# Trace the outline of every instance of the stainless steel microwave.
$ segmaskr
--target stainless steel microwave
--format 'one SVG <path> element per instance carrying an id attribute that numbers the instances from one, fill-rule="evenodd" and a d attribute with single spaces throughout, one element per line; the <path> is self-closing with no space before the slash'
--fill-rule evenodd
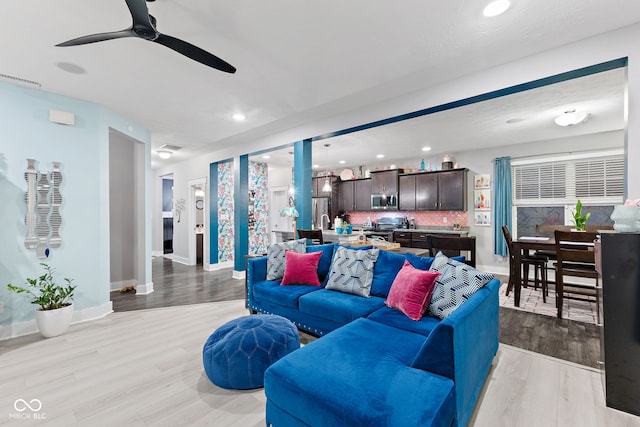
<path id="1" fill-rule="evenodd" d="M 385 210 L 398 210 L 398 198 L 397 194 L 371 194 L 371 209 L 378 210 L 380 209 Z"/>

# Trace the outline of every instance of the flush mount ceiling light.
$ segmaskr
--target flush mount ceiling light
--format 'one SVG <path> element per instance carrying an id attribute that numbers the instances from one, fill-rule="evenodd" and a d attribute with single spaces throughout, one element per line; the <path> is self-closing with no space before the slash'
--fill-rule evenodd
<path id="1" fill-rule="evenodd" d="M 314 164 L 312 167 L 315 169 L 319 168 L 319 165 L 318 164 Z"/>
<path id="2" fill-rule="evenodd" d="M 483 13 L 484 17 L 494 17 L 499 15 L 505 12 L 510 6 L 510 0 L 497 0 L 490 3 L 484 8 Z"/>
<path id="3" fill-rule="evenodd" d="M 203 189 L 201 187 L 197 187 L 194 192 L 195 197 L 204 197 L 205 193 Z"/>
<path id="4" fill-rule="evenodd" d="M 262 158 L 265 159 L 269 159 L 271 158 L 270 155 L 263 155 Z"/>
<path id="5" fill-rule="evenodd" d="M 562 126 L 572 126 L 578 124 L 583 123 L 587 121 L 590 115 L 590 113 L 583 111 L 577 111 L 574 109 L 563 112 L 563 114 L 555 118 L 554 121 L 557 125 Z"/>
<path id="6" fill-rule="evenodd" d="M 428 151 L 432 150 L 431 149 L 431 147 L 427 146 L 424 147 L 423 146 L 421 150 L 425 152 Z"/>
<path id="7" fill-rule="evenodd" d="M 235 121 L 239 121 L 240 122 L 245 120 L 246 118 L 246 116 L 244 114 L 240 113 L 234 113 L 232 117 Z"/>
<path id="8" fill-rule="evenodd" d="M 378 154 L 377 153 L 376 158 L 380 159 L 384 158 L 384 154 Z"/>
<path id="9" fill-rule="evenodd" d="M 158 154 L 161 159 L 169 159 L 172 155 L 173 154 L 169 151 L 157 151 Z"/>

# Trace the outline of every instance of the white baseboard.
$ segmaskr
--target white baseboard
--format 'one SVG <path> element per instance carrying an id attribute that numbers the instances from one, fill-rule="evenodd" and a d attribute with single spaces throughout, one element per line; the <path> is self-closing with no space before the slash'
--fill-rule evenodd
<path id="1" fill-rule="evenodd" d="M 162 257 L 164 256 L 164 252 L 162 251 L 152 251 L 152 256 L 155 257 Z"/>
<path id="2" fill-rule="evenodd" d="M 39 332 L 35 320 L 35 319 L 32 320 L 14 323 L 10 325 L 6 325 L 0 326 L 0 341 Z M 83 322 L 99 319 L 113 312 L 112 302 L 108 301 L 102 305 L 81 310 L 74 310 L 72 321 L 72 325 Z"/>
<path id="3" fill-rule="evenodd" d="M 225 261 L 227 262 L 222 262 L 214 264 L 210 264 L 207 269 L 207 271 L 215 271 L 227 268 L 232 268 L 234 263 L 233 261 Z"/>
<path id="4" fill-rule="evenodd" d="M 115 291 L 119 291 L 121 288 L 126 287 L 133 286 L 137 286 L 138 282 L 134 279 L 130 279 L 132 280 L 127 280 L 115 282 L 111 282 L 110 286 L 110 290 L 111 292 Z"/>
<path id="5" fill-rule="evenodd" d="M 154 292 L 153 282 L 149 282 L 149 283 L 142 285 L 137 285 L 136 288 L 136 296 L 139 295 L 145 295 L 150 294 Z"/>
<path id="6" fill-rule="evenodd" d="M 173 261 L 178 263 L 186 265 L 190 265 L 189 263 L 189 259 L 184 257 L 176 256 L 178 255 L 173 254 L 171 258 Z"/>
<path id="7" fill-rule="evenodd" d="M 232 277 L 233 279 L 244 280 L 246 276 L 246 272 L 244 271 L 240 271 L 234 270 L 232 274 Z"/>

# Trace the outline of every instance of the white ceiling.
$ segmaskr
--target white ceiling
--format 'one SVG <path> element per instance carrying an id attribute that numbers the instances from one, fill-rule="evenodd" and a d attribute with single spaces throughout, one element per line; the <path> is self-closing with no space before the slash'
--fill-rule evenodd
<path id="1" fill-rule="evenodd" d="M 157 44 L 137 39 L 122 39 L 74 47 L 54 47 L 56 43 L 87 34 L 124 29 L 130 25 L 130 17 L 124 0 L 103 0 L 3 1 L 0 16 L 0 73 L 41 83 L 41 89 L 102 104 L 152 131 L 153 150 L 165 143 L 185 147 L 162 165 L 236 144 L 248 143 L 269 134 L 443 82 L 467 74 L 640 21 L 640 3 L 636 0 L 512 0 L 512 7 L 504 15 L 489 19 L 481 15 L 485 2 L 468 0 L 453 1 L 417 0 L 374 2 L 363 0 L 309 2 L 290 0 L 216 2 L 209 0 L 159 0 L 148 4 L 160 31 L 192 43 L 223 58 L 238 69 L 237 74 L 226 74 L 204 66 Z M 239 124 L 230 117 L 239 110 L 248 118 Z M 502 127 L 503 117 L 492 113 L 492 120 Z M 86 72 L 78 74 L 63 70 L 76 67 Z M 470 105 L 467 117 L 478 117 Z M 487 130 L 496 128 L 481 122 Z M 586 126 L 596 123 L 595 115 Z"/>

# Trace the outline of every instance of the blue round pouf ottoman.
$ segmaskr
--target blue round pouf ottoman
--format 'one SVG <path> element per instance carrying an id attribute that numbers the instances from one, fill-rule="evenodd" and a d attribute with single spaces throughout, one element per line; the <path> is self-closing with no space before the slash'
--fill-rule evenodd
<path id="1" fill-rule="evenodd" d="M 231 389 L 250 389 L 264 386 L 264 372 L 272 364 L 284 356 L 300 347 L 300 339 L 297 329 L 292 322 L 280 316 L 275 315 L 261 314 L 240 317 L 225 324 L 216 330 L 207 340 L 203 349 L 203 362 L 205 371 L 209 379 L 215 384 L 221 387 Z"/>

